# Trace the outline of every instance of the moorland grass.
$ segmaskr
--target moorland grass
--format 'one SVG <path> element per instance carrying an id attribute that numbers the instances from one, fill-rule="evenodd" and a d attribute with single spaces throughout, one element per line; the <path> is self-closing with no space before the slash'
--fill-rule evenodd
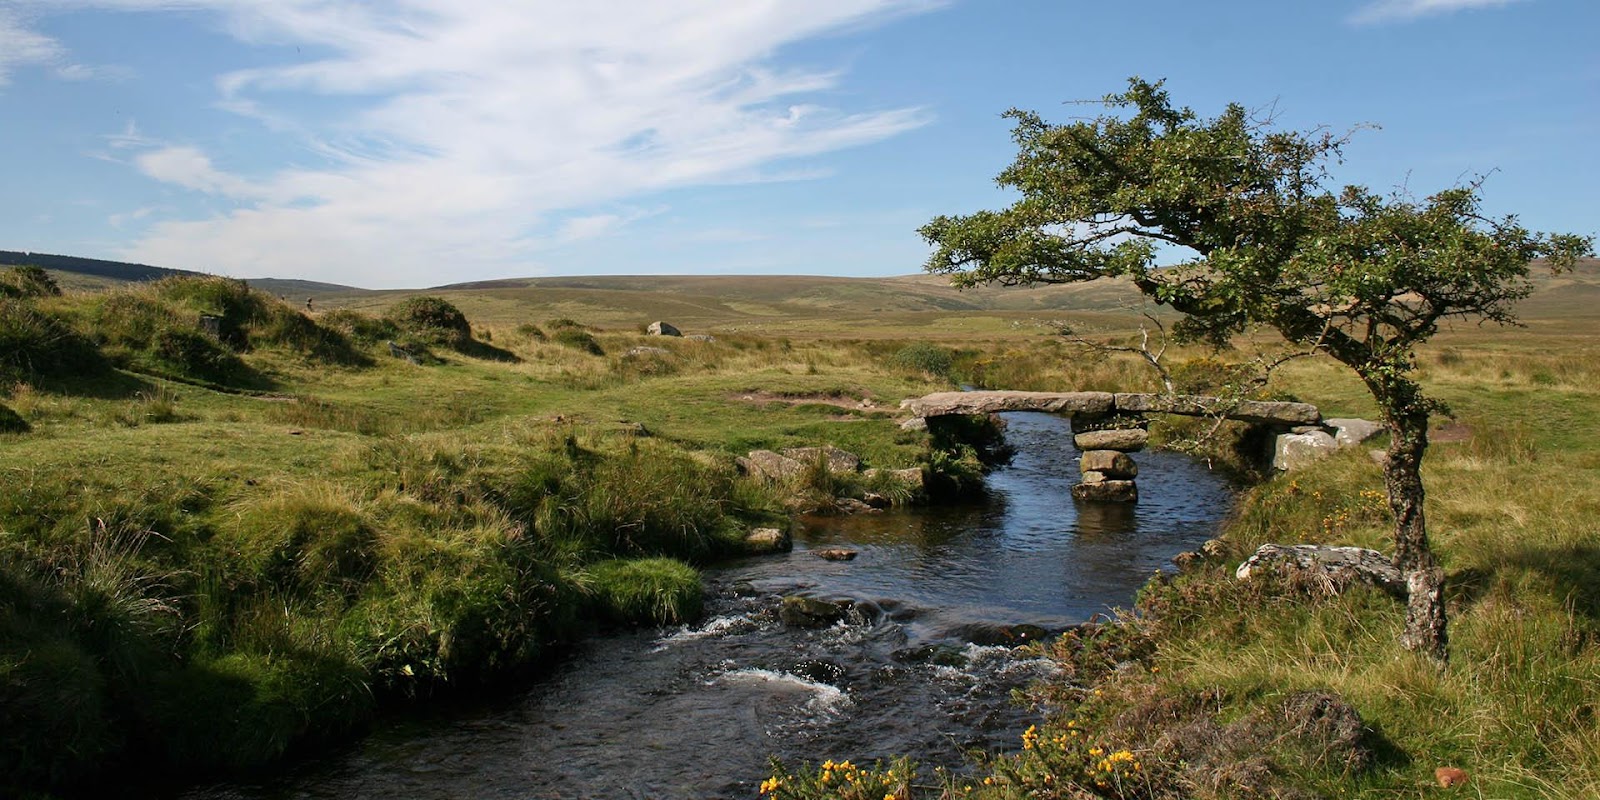
<path id="1" fill-rule="evenodd" d="M 442 348 L 435 361 L 415 363 L 389 353 L 390 333 L 419 338 L 395 321 L 346 312 L 310 316 L 233 281 L 206 278 L 163 281 L 100 293 L 14 298 L 30 353 L 79 352 L 83 360 L 19 359 L 2 391 L 23 426 L 0 441 L 0 623 L 1 791 L 86 790 L 138 763 L 142 775 L 183 774 L 264 764 L 293 749 L 358 731 L 383 704 L 516 676 L 599 622 L 659 624 L 690 619 L 700 606 L 695 564 L 739 551 L 743 531 L 783 520 L 786 489 L 739 476 L 731 458 L 752 448 L 831 444 L 860 453 L 869 466 L 905 469 L 932 458 L 926 436 L 898 430 L 890 412 L 859 406 L 866 397 L 889 402 L 949 385 L 889 368 L 875 349 L 829 341 L 796 345 L 737 335 L 710 341 L 651 340 L 667 369 L 593 355 L 515 328 L 485 328 Z M 647 341 L 640 334 L 561 325 L 616 353 Z M 855 409 L 827 403 L 742 401 L 741 396 L 856 398 Z"/>

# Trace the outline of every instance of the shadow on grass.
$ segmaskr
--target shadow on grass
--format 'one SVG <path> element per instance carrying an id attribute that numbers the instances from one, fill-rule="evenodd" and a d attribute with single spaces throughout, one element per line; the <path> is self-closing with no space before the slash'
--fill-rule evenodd
<path id="1" fill-rule="evenodd" d="M 1583 543 L 1549 546 L 1528 542 L 1503 555 L 1493 567 L 1471 567 L 1451 574 L 1446 585 L 1453 603 L 1475 604 L 1485 598 L 1501 577 L 1511 578 L 1517 572 L 1530 573 L 1549 582 L 1552 594 L 1565 600 L 1575 612 L 1591 620 L 1600 620 L 1600 544 Z"/>
<path id="2" fill-rule="evenodd" d="M 1522 569 L 1541 575 L 1552 583 L 1557 595 L 1566 599 L 1576 612 L 1593 620 L 1600 619 L 1600 544 L 1588 542 L 1549 547 L 1530 542 L 1516 549 L 1501 562 L 1503 568 Z"/>
<path id="3" fill-rule="evenodd" d="M 477 359 L 509 363 L 519 363 L 523 360 L 511 351 L 474 339 L 470 339 L 454 348 L 462 354 Z"/>

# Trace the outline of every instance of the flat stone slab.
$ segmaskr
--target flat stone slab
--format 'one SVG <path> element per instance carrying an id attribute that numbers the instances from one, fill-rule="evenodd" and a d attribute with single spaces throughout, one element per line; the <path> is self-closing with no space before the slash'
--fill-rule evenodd
<path id="1" fill-rule="evenodd" d="M 1103 450 L 1113 450 L 1125 452 L 1135 452 L 1143 449 L 1147 444 L 1149 435 L 1147 431 L 1140 429 L 1109 429 L 1079 433 L 1074 436 L 1074 443 L 1082 451 Z"/>
<path id="2" fill-rule="evenodd" d="M 1264 544 L 1236 569 L 1236 580 L 1248 580 L 1258 571 L 1276 569 L 1309 577 L 1322 584 L 1329 593 L 1337 593 L 1353 582 L 1364 582 L 1378 587 L 1397 597 L 1405 597 L 1408 593 L 1406 580 L 1400 571 L 1393 566 L 1389 558 L 1380 552 L 1363 548 L 1344 546 Z"/>
<path id="3" fill-rule="evenodd" d="M 1320 410 L 1312 404 L 1275 401 L 1233 401 L 1222 398 L 1192 395 L 1179 395 L 1173 396 L 1144 393 L 1116 393 L 1114 397 L 1114 407 L 1119 412 L 1142 413 L 1165 413 L 1193 416 L 1221 416 L 1229 419 L 1252 423 L 1290 426 L 1319 424 L 1321 420 Z"/>
<path id="4" fill-rule="evenodd" d="M 1066 393 L 1007 391 L 974 391 L 970 392 L 943 392 L 912 399 L 904 405 L 914 414 L 923 417 L 996 413 L 1008 411 L 1036 411 L 1052 413 L 1085 414 L 1103 414 L 1111 410 L 1113 403 L 1113 394 L 1105 392 L 1072 392 Z"/>
<path id="5" fill-rule="evenodd" d="M 967 392 L 942 392 L 904 401 L 901 406 L 919 417 L 997 413 L 1009 411 L 1033 411 L 1079 415 L 1105 415 L 1114 411 L 1133 414 L 1164 413 L 1194 416 L 1223 416 L 1230 419 L 1253 423 L 1285 426 L 1314 425 L 1321 423 L 1320 411 L 1312 404 L 1270 401 L 1234 401 L 1221 398 L 1191 395 L 1172 396 L 1143 393 L 984 391 Z"/>

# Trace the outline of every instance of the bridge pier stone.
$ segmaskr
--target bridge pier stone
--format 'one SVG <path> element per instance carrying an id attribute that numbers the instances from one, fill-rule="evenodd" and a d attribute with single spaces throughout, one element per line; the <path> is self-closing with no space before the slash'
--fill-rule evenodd
<path id="1" fill-rule="evenodd" d="M 1078 501 L 1104 503 L 1137 503 L 1137 465 L 1129 454 L 1143 449 L 1148 440 L 1148 420 L 1141 414 L 1084 415 L 1073 416 L 1074 443 L 1081 450 L 1080 465 L 1082 481 L 1071 489 L 1073 497 Z"/>

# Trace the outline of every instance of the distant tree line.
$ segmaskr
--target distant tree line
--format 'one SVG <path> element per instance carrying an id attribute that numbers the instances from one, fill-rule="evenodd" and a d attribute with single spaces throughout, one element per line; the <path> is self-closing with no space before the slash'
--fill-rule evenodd
<path id="1" fill-rule="evenodd" d="M 195 272 L 138 264 L 60 255 L 11 251 L 0 251 L 0 266 L 23 266 L 30 265 L 57 270 L 103 277 L 126 281 L 147 281 L 176 276 L 196 276 Z"/>

